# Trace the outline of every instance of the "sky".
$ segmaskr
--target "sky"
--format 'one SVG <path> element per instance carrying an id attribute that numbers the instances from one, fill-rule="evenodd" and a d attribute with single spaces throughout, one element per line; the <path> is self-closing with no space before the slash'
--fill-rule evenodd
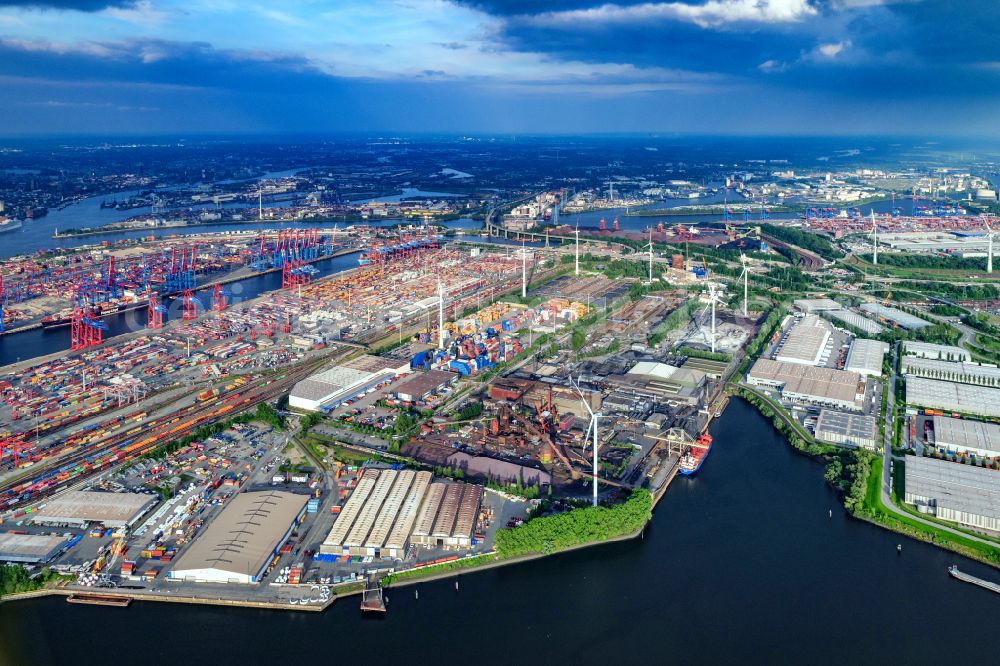
<path id="1" fill-rule="evenodd" d="M 996 136 L 1000 93 L 1000 0 L 679 0 L 668 2 L 565 0 L 285 0 L 277 4 L 245 0 L 158 0 L 0 1 L 0 135 L 365 132 L 479 134 L 698 133 L 710 134 Z"/>

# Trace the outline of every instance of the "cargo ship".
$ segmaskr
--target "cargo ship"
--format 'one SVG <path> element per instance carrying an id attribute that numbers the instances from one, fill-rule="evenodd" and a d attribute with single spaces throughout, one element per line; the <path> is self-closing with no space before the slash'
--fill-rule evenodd
<path id="1" fill-rule="evenodd" d="M 404 258 L 425 249 L 435 249 L 439 247 L 438 241 L 433 238 L 423 238 L 388 246 L 377 247 L 360 255 L 357 262 L 362 266 L 370 264 L 374 260 L 377 262 L 382 262 L 400 258 Z"/>
<path id="2" fill-rule="evenodd" d="M 712 436 L 706 433 L 699 436 L 684 455 L 680 458 L 680 467 L 679 472 L 683 475 L 693 475 L 698 472 L 710 452 L 712 445 Z"/>
<path id="3" fill-rule="evenodd" d="M 121 303 L 109 302 L 94 306 L 93 311 L 95 318 L 101 318 L 110 315 L 147 307 L 149 300 L 144 298 L 137 301 Z M 73 308 L 66 308 L 54 314 L 46 315 L 41 322 L 43 329 L 48 329 L 57 328 L 70 325 L 72 320 Z"/>

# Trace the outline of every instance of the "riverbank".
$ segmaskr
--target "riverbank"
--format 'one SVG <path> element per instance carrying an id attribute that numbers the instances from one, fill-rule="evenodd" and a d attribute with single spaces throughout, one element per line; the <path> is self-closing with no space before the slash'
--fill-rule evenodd
<path id="1" fill-rule="evenodd" d="M 338 599 L 360 595 L 363 590 L 363 583 L 355 582 L 342 585 L 340 590 L 336 590 L 336 586 L 331 586 L 331 594 L 329 600 L 316 604 L 292 604 L 287 600 L 245 599 L 174 594 L 149 593 L 138 591 L 126 591 L 119 588 L 80 588 L 54 587 L 0 597 L 0 604 L 52 596 L 65 598 L 95 595 L 109 600 L 158 602 L 174 604 L 217 606 L 319 613 L 324 611 Z M 298 586 L 284 586 L 297 590 L 310 591 L 313 585 L 300 585 Z"/>
<path id="2" fill-rule="evenodd" d="M 830 485 L 838 490 L 846 513 L 854 518 L 932 545 L 951 551 L 1000 570 L 1000 544 L 993 546 L 967 538 L 923 522 L 916 518 L 893 512 L 883 504 L 879 490 L 882 483 L 882 458 L 859 449 L 845 449 L 818 442 L 804 430 L 768 397 L 745 386 L 740 386 L 734 390 L 771 422 L 794 450 L 817 461 L 823 460 L 827 467 L 825 478 Z M 865 469 L 862 476 L 854 476 L 859 464 Z"/>
<path id="3" fill-rule="evenodd" d="M 255 218 L 243 220 L 225 219 L 214 221 L 199 221 L 176 225 L 144 226 L 125 226 L 120 223 L 114 223 L 99 227 L 76 230 L 68 229 L 62 232 L 56 231 L 51 235 L 52 239 L 61 239 L 131 233 L 176 231 L 180 235 L 184 230 L 209 227 L 272 224 L 277 225 L 299 225 L 306 226 L 318 224 L 374 224 L 381 226 L 380 221 L 361 215 L 340 215 L 338 216 L 321 216 L 305 218 L 271 218 L 265 219 Z M 442 223 L 461 219 L 462 215 L 455 213 L 432 216 L 431 223 Z M 396 224 L 424 224 L 423 218 L 414 217 L 409 220 L 399 220 Z"/>
<path id="4" fill-rule="evenodd" d="M 722 203 L 721 204 L 682 206 L 674 208 L 644 209 L 626 212 L 624 217 L 663 217 L 697 215 L 725 216 L 725 207 Z M 804 212 L 807 208 L 803 205 L 774 205 L 765 207 L 768 213 L 787 213 Z M 730 207 L 730 213 L 733 222 L 737 224 L 743 221 L 742 210 L 745 206 L 736 205 Z M 752 216 L 748 222 L 752 223 L 759 218 Z M 752 211 L 759 213 L 759 206 Z"/>

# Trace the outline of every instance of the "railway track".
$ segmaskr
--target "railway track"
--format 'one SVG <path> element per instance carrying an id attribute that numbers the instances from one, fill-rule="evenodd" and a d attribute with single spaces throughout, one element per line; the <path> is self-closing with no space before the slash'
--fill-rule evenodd
<path id="1" fill-rule="evenodd" d="M 0 512 L 14 511 L 51 495 L 63 489 L 151 452 L 162 445 L 184 437 L 201 427 L 238 414 L 262 402 L 276 398 L 297 382 L 311 374 L 328 359 L 324 357 L 292 370 L 276 378 L 266 375 L 260 375 L 229 390 L 225 390 L 209 400 L 200 401 L 127 430 L 107 437 L 90 446 L 33 467 L 29 476 L 12 480 L 0 485 Z"/>

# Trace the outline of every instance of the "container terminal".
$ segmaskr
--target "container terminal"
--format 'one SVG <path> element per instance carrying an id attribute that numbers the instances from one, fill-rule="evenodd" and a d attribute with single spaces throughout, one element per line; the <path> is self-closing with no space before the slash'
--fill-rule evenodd
<path id="1" fill-rule="evenodd" d="M 338 244 L 365 248 L 356 268 L 324 279 L 283 267 L 283 288 L 251 301 L 168 320 L 156 327 L 3 369 L 0 379 L 5 430 L 0 460 L 0 519 L 18 539 L 0 543 L 0 556 L 45 564 L 75 578 L 61 590 L 81 601 L 95 595 L 314 610 L 386 573 L 440 565 L 493 552 L 496 529 L 520 526 L 545 496 L 549 512 L 569 509 L 573 499 L 608 503 L 633 488 L 648 488 L 658 500 L 676 476 L 700 470 L 713 443 L 705 433 L 735 362 L 685 355 L 676 348 L 730 350 L 733 358 L 758 325 L 754 317 L 742 321 L 720 304 L 713 317 L 707 300 L 657 348 L 646 346 L 647 336 L 688 299 L 665 280 L 637 300 L 629 295 L 639 279 L 567 274 L 561 259 L 572 247 L 532 247 L 471 241 L 449 242 L 428 236 L 338 239 Z M 280 430 L 256 407 L 275 404 L 288 429 Z"/>
<path id="2" fill-rule="evenodd" d="M 70 249 L 40 250 L 30 255 L 14 257 L 0 262 L 0 303 L 2 307 L 0 334 L 9 334 L 37 327 L 52 328 L 70 326 L 76 313 L 84 313 L 97 320 L 116 313 L 135 309 L 152 310 L 170 300 L 187 301 L 191 292 L 218 284 L 224 285 L 267 272 L 281 271 L 283 283 L 300 279 L 313 264 L 348 251 L 388 252 L 387 248 L 420 242 L 434 245 L 433 230 L 422 231 L 420 240 L 394 230 L 360 226 L 340 230 L 298 227 L 250 232 L 234 231 L 178 235 L 161 239 L 151 236 L 145 239 L 103 243 Z"/>

